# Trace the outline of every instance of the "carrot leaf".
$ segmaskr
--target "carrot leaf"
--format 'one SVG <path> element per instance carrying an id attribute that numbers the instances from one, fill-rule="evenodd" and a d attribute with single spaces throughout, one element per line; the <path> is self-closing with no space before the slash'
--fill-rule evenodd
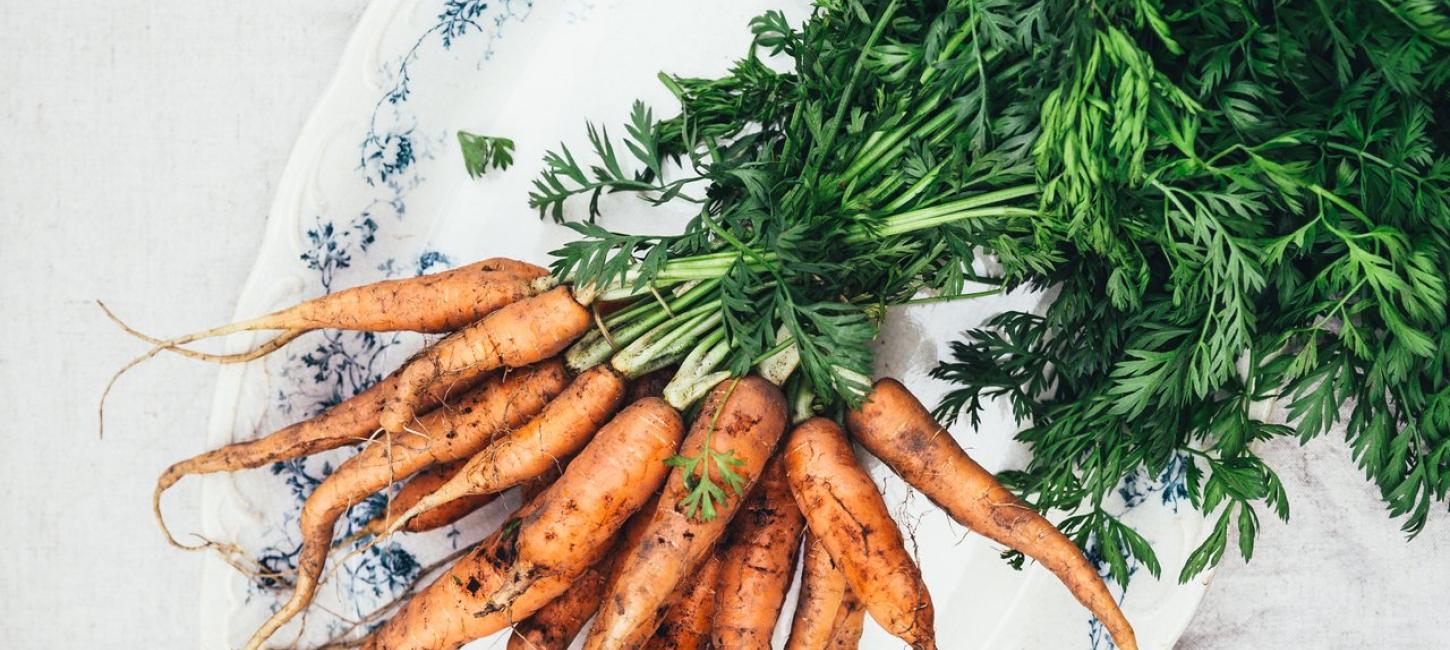
<path id="1" fill-rule="evenodd" d="M 457 134 L 466 170 L 472 178 L 480 178 L 489 169 L 506 170 L 513 162 L 514 142 L 510 139 L 480 135 L 461 130 Z"/>

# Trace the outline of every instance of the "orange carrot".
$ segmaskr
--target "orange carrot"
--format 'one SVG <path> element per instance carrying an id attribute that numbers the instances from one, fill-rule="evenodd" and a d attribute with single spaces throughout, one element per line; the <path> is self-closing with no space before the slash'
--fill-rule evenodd
<path id="1" fill-rule="evenodd" d="M 299 520 L 303 539 L 295 588 L 290 600 L 259 628 L 245 647 L 255 650 L 284 624 L 307 607 L 311 600 L 328 555 L 336 521 L 351 505 L 394 482 L 431 465 L 466 458 L 481 449 L 498 433 L 523 425 L 566 386 L 566 371 L 558 359 L 550 362 L 508 373 L 469 392 L 450 408 L 439 409 L 419 420 L 416 434 L 398 435 L 366 448 L 344 463 L 316 488 L 304 504 Z"/>
<path id="2" fill-rule="evenodd" d="M 577 302 L 568 287 L 558 287 L 550 291 L 506 306 L 442 340 L 413 358 L 399 372 L 399 381 L 393 394 L 387 398 L 380 421 L 385 431 L 400 433 L 415 417 L 425 387 L 459 374 L 486 369 L 521 367 L 553 356 L 594 325 L 591 313 Z"/>
<path id="3" fill-rule="evenodd" d="M 396 530 L 419 514 L 461 498 L 497 493 L 556 467 L 583 448 L 619 407 L 626 389 L 625 380 L 608 366 L 596 366 L 576 377 L 568 388 L 525 426 L 500 438 L 472 457 L 455 476 L 407 508 L 391 527 Z"/>
<path id="4" fill-rule="evenodd" d="M 689 515 L 683 501 L 700 474 L 688 474 L 683 464 L 672 471 L 643 542 L 621 559 L 621 578 L 606 598 L 584 647 L 591 649 L 632 647 L 642 642 L 653 630 L 649 625 L 672 592 L 705 560 L 742 502 L 740 495 L 730 496 L 716 508 L 716 516 L 707 522 Z M 683 455 L 699 454 L 705 445 L 716 454 L 732 454 L 739 463 L 732 470 L 745 479 L 742 493 L 747 493 L 759 478 L 767 460 L 782 435 L 786 420 L 785 400 L 777 388 L 761 378 L 752 376 L 724 383 L 712 390 L 682 447 Z M 716 482 L 724 483 L 710 463 L 700 463 L 701 469 L 711 472 Z"/>
<path id="5" fill-rule="evenodd" d="M 533 295 L 549 282 L 544 268 L 498 257 L 440 273 L 413 278 L 387 281 L 338 291 L 268 315 L 166 340 L 149 336 L 129 326 L 98 301 L 106 315 L 128 333 L 155 346 L 119 369 L 108 382 L 98 403 L 98 422 L 103 435 L 105 403 L 110 392 L 122 375 L 164 350 L 213 363 L 243 363 L 265 356 L 313 329 L 334 328 L 370 331 L 392 331 L 407 330 L 434 333 L 453 331 L 476 321 L 500 307 Z M 260 330 L 282 330 L 278 335 L 240 354 L 209 354 L 181 347 L 190 342 L 237 332 Z"/>
<path id="6" fill-rule="evenodd" d="M 844 601 L 838 611 L 829 642 L 826 647 L 831 650 L 854 650 L 859 647 L 860 639 L 863 633 L 865 610 L 861 602 L 854 594 L 847 590 Z"/>
<path id="7" fill-rule="evenodd" d="M 670 470 L 664 462 L 676 452 L 685 429 L 679 413 L 660 398 L 648 398 L 633 403 L 603 427 L 585 449 L 568 465 L 537 511 L 525 518 L 518 537 L 516 559 L 503 588 L 493 595 L 483 614 L 512 608 L 514 599 L 540 579 L 556 576 L 571 580 L 600 559 L 621 527 L 656 492 Z M 513 618 L 523 618 L 532 612 L 514 609 Z"/>
<path id="8" fill-rule="evenodd" d="M 839 612 L 851 593 L 845 577 L 816 537 L 807 532 L 803 543 L 804 552 L 801 587 L 786 650 L 821 650 L 829 646 Z"/>
<path id="9" fill-rule="evenodd" d="M 454 269 L 416 277 L 382 281 L 343 290 L 305 302 L 253 321 L 248 329 L 340 329 L 362 331 L 413 331 L 429 333 L 449 332 L 470 324 L 499 308 L 531 295 L 531 281 L 547 274 L 546 270 L 531 264 L 504 258 L 491 258 Z"/>
<path id="10" fill-rule="evenodd" d="M 461 460 L 428 468 L 411 478 L 389 503 L 389 512 L 371 520 L 357 531 L 351 538 L 335 543 L 334 547 L 344 547 L 356 540 L 366 536 L 381 536 L 389 532 L 389 518 L 392 514 L 409 508 L 428 494 L 430 489 L 448 480 L 460 470 L 467 461 Z M 456 499 L 414 517 L 399 529 L 403 532 L 420 533 L 434 530 L 453 524 L 493 502 L 502 493 L 491 493 Z M 554 481 L 560 474 L 560 468 L 551 469 L 522 483 L 520 487 L 526 501 L 531 499 Z"/>
<path id="11" fill-rule="evenodd" d="M 197 549 L 206 547 L 184 545 L 175 540 L 165 523 L 160 510 L 161 495 L 182 478 L 191 475 L 255 468 L 336 448 L 364 442 L 378 430 L 379 419 L 386 396 L 396 390 L 398 378 L 395 373 L 354 396 L 335 405 L 316 417 L 291 425 L 259 439 L 231 444 L 176 463 L 166 469 L 159 478 L 153 496 L 153 510 L 159 525 L 171 544 L 184 549 Z M 426 412 L 477 385 L 489 373 L 480 370 L 451 377 L 448 381 L 432 384 L 426 390 L 423 405 Z"/>
<path id="12" fill-rule="evenodd" d="M 1052 524 L 1002 486 L 993 475 L 971 459 L 950 434 L 908 390 L 894 379 L 880 379 L 859 410 L 847 414 L 847 423 L 857 441 L 954 518 L 969 529 L 1031 557 L 1054 574 L 1085 607 L 1103 623 L 1120 649 L 1136 650 L 1135 633 L 1094 566 L 1086 558 L 1078 547 Z"/>
<path id="13" fill-rule="evenodd" d="M 710 646 L 711 624 L 717 610 L 717 587 L 722 563 L 718 557 L 712 555 L 690 579 L 677 587 L 677 593 L 671 598 L 672 604 L 652 637 L 645 646 L 647 650 L 699 650 Z M 734 648 L 737 646 L 713 646 L 720 648 Z"/>
<path id="14" fill-rule="evenodd" d="M 646 400 L 622 411 L 568 467 L 559 479 L 518 514 L 501 541 L 463 559 L 449 573 L 413 599 L 403 610 L 374 634 L 366 647 L 381 650 L 449 650 L 493 633 L 529 616 L 568 590 L 574 578 L 602 556 L 615 532 L 610 529 L 597 549 L 584 548 L 592 532 L 610 527 L 602 522 L 630 512 L 645 503 L 666 474 L 650 465 L 662 466 L 663 458 L 653 447 L 675 448 L 684 428 L 677 413 L 662 402 Z M 542 567 L 530 560 L 539 544 L 556 544 L 547 538 L 570 509 L 597 515 L 591 526 L 575 515 L 568 530 L 574 543 L 562 542 L 563 552 L 580 552 L 583 569 L 540 576 L 512 597 L 507 607 L 490 607 L 491 597 L 516 584 L 519 566 Z M 563 559 L 560 555 L 545 560 Z"/>
<path id="15" fill-rule="evenodd" d="M 603 597 L 619 579 L 617 567 L 622 556 L 639 545 L 657 506 L 659 496 L 657 492 L 631 517 L 611 552 L 574 581 L 566 592 L 515 626 L 507 650 L 565 650 L 597 610 Z"/>
<path id="16" fill-rule="evenodd" d="M 607 569 L 610 563 L 607 557 L 577 576 L 565 592 L 541 608 L 528 618 L 515 625 L 507 646 L 508 650 L 565 650 L 597 609 L 604 592 Z"/>
<path id="17" fill-rule="evenodd" d="M 526 494 L 525 504 L 496 531 L 458 561 L 430 585 L 415 595 L 390 619 L 362 642 L 364 650 L 455 650 L 468 642 L 497 632 L 507 627 L 511 621 L 502 613 L 484 617 L 474 616 L 489 594 L 500 585 L 514 557 L 514 544 L 521 519 L 538 507 L 542 500 L 542 494 L 529 499 Z M 567 581 L 545 581 L 536 585 L 526 597 L 532 600 L 551 600 L 568 587 Z"/>
<path id="18" fill-rule="evenodd" d="M 817 537 L 845 576 L 852 590 L 863 602 L 869 614 L 885 629 L 918 650 L 935 648 L 933 606 L 919 570 L 904 546 L 903 539 L 875 483 L 857 463 L 849 443 L 836 423 L 823 418 L 813 418 L 795 427 L 785 445 L 786 469 L 792 491 L 812 533 Z"/>
<path id="19" fill-rule="evenodd" d="M 434 530 L 451 525 L 490 504 L 498 497 L 498 493 L 477 495 L 454 500 L 435 508 L 429 510 L 411 519 L 399 530 L 409 533 L 420 533 Z M 386 530 L 386 526 L 379 522 L 379 526 Z"/>
<path id="20" fill-rule="evenodd" d="M 470 324 L 496 309 L 531 295 L 534 280 L 547 274 L 546 270 L 530 264 L 503 258 L 493 258 L 450 270 L 417 277 L 383 281 L 350 288 L 309 300 L 267 315 L 161 341 L 144 337 L 155 344 L 172 347 L 199 340 L 244 331 L 267 330 L 305 331 L 325 328 L 364 331 L 414 331 L 430 333 L 448 332 Z"/>
<path id="21" fill-rule="evenodd" d="M 779 613 L 792 580 L 805 519 L 793 500 L 780 456 L 775 456 L 767 465 L 750 498 L 732 524 L 721 552 L 721 573 L 718 588 L 718 601 L 711 637 L 713 646 L 719 648 L 752 648 L 768 650 Z"/>
<path id="22" fill-rule="evenodd" d="M 458 473 L 468 461 L 460 460 L 430 467 L 413 476 L 391 499 L 388 505 L 390 514 L 407 510 L 437 489 Z M 451 524 L 490 503 L 497 497 L 497 492 L 452 501 L 442 507 L 433 509 L 409 521 L 398 530 L 411 533 L 425 532 Z M 359 528 L 359 534 L 382 536 L 389 528 L 388 515 L 380 515 Z"/>

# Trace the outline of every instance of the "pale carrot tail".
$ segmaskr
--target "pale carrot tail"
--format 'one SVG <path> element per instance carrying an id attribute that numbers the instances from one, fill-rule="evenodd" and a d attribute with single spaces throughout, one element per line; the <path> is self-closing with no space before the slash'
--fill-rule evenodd
<path id="1" fill-rule="evenodd" d="M 246 363 L 266 355 L 284 346 L 305 332 L 298 330 L 288 331 L 249 351 L 235 354 L 213 354 L 203 353 L 179 347 L 169 342 L 152 339 L 132 330 L 122 324 L 127 331 L 155 343 L 154 347 L 123 365 L 110 377 L 98 401 L 98 437 L 103 437 L 105 405 L 109 395 L 120 378 L 132 369 L 164 351 L 170 351 L 187 357 L 220 364 Z M 107 309 L 107 314 L 115 318 Z"/>
<path id="2" fill-rule="evenodd" d="M 156 521 L 167 541 L 173 547 L 184 550 L 198 550 L 206 546 L 196 546 L 183 544 L 176 539 L 166 523 L 161 508 L 161 500 L 163 493 L 188 473 L 178 467 L 184 463 L 178 463 L 168 468 L 158 480 L 153 496 L 153 513 Z"/>
<path id="3" fill-rule="evenodd" d="M 178 346 L 202 340 L 246 331 L 265 330 L 283 330 L 288 333 L 277 338 L 290 335 L 289 341 L 311 328 L 300 329 L 287 326 L 284 318 L 278 317 L 285 312 L 278 312 L 255 318 L 231 323 L 167 339 L 161 339 L 144 333 L 131 326 L 121 319 L 101 301 L 97 300 L 97 304 L 108 318 L 125 332 L 131 336 L 165 349 L 170 349 L 187 356 L 195 355 L 195 358 L 225 358 L 225 355 L 210 355 L 185 349 Z M 235 357 L 241 355 L 229 355 Z"/>
<path id="4" fill-rule="evenodd" d="M 411 520 L 420 514 L 452 499 L 450 498 L 441 498 L 435 499 L 432 494 L 423 498 L 416 504 L 397 517 L 389 524 L 385 526 L 379 525 L 382 529 L 378 537 L 386 537 L 394 534 L 405 527 Z"/>
<path id="5" fill-rule="evenodd" d="M 300 572 L 292 595 L 287 602 L 256 630 L 244 646 L 244 650 L 261 650 L 264 643 L 289 621 L 307 608 L 311 601 L 311 594 L 316 590 L 316 578 L 305 572 Z"/>

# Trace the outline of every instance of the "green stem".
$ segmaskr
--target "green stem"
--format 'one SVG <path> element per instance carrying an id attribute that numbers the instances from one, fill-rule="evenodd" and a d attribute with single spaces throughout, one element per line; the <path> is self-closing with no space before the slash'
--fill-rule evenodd
<path id="1" fill-rule="evenodd" d="M 924 85 L 932 79 L 940 70 L 937 65 L 946 61 L 975 29 L 977 21 L 974 16 L 962 24 L 948 41 L 944 44 L 935 61 L 924 70 L 919 79 L 919 84 Z"/>
<path id="2" fill-rule="evenodd" d="M 731 350 L 724 328 L 717 328 L 701 340 L 682 361 L 679 369 L 663 391 L 664 399 L 678 409 L 683 410 L 700 398 L 721 381 L 732 376 L 728 371 L 712 372 L 728 355 Z"/>
<path id="3" fill-rule="evenodd" d="M 610 364 L 626 377 L 635 378 L 679 361 L 700 337 L 719 325 L 723 320 L 723 315 L 717 304 L 706 304 L 681 315 L 658 327 L 614 355 Z"/>
<path id="4" fill-rule="evenodd" d="M 999 287 L 993 289 L 971 292 L 932 296 L 908 300 L 897 304 L 902 305 L 908 305 L 927 304 L 948 302 L 965 299 L 972 299 L 1000 294 L 1004 291 Z"/>
<path id="5" fill-rule="evenodd" d="M 809 383 L 806 379 L 804 373 L 796 373 L 788 380 L 785 392 L 790 398 L 790 411 L 792 423 L 797 424 L 801 423 L 815 415 L 815 403 L 817 398 Z"/>
<path id="6" fill-rule="evenodd" d="M 881 138 L 873 138 L 874 142 L 868 141 L 869 146 L 861 151 L 853 162 L 841 175 L 840 180 L 843 184 L 847 181 L 863 175 L 866 169 L 877 163 L 888 150 L 895 150 L 898 144 L 904 145 L 906 138 L 921 126 L 925 117 L 914 117 L 909 121 Z M 941 120 L 943 115 L 950 116 L 953 111 L 949 108 L 930 121 Z M 936 102 L 940 101 L 940 95 L 938 94 L 927 100 L 934 106 Z"/>
<path id="7" fill-rule="evenodd" d="M 565 354 L 566 363 L 574 372 L 579 372 L 605 361 L 618 350 L 633 343 L 657 325 L 689 308 L 701 299 L 710 294 L 721 281 L 716 278 L 702 282 L 662 305 L 652 297 L 614 313 L 604 318 L 605 328 L 610 333 L 607 337 L 600 330 L 592 330 L 571 346 Z M 696 313 L 713 303 L 718 309 L 719 299 L 695 309 Z"/>
<path id="8" fill-rule="evenodd" d="M 820 158 L 829 154 L 857 85 L 867 57 L 884 32 L 886 26 L 895 12 L 898 5 L 897 0 L 893 0 L 883 11 L 866 42 L 862 47 L 854 64 L 849 79 L 839 99 L 833 118 L 819 147 L 814 148 L 812 153 L 821 152 L 816 156 L 818 168 Z M 805 173 L 802 177 L 811 178 L 813 174 Z"/>
<path id="9" fill-rule="evenodd" d="M 995 204 L 1035 195 L 1038 190 L 1033 183 L 983 193 L 945 203 L 883 217 L 875 228 L 861 226 L 853 227 L 843 239 L 845 245 L 856 245 L 887 237 L 905 234 L 969 219 L 985 217 L 1031 217 L 1036 215 L 1035 210 Z M 729 243 L 734 250 L 676 259 L 666 262 L 654 277 L 654 286 L 661 287 L 689 281 L 719 280 L 738 261 L 742 261 L 754 271 L 771 271 L 779 256 L 772 251 L 757 251 L 707 219 L 703 222 L 716 234 Z M 634 288 L 632 277 L 627 277 L 621 285 L 601 293 L 603 299 L 622 299 L 646 293 L 645 288 Z"/>
<path id="10" fill-rule="evenodd" d="M 928 121 L 915 130 L 908 130 L 905 126 L 888 139 L 889 148 L 867 161 L 863 168 L 853 173 L 849 170 L 842 178 L 843 183 L 858 177 L 868 178 L 879 172 L 884 166 L 901 155 L 910 144 L 912 135 L 926 139 L 943 132 L 951 133 L 945 128 L 961 116 L 961 112 L 954 106 L 948 105 Z"/>
<path id="11" fill-rule="evenodd" d="M 890 212 L 898 210 L 913 200 L 932 185 L 945 167 L 947 161 L 943 160 L 926 173 L 905 191 L 881 208 L 884 212 Z"/>
<path id="12" fill-rule="evenodd" d="M 991 216 L 1024 217 L 1036 216 L 1034 210 L 994 204 L 1035 195 L 1038 191 L 1036 185 L 1029 184 L 980 194 L 955 201 L 896 214 L 882 219 L 878 228 L 855 227 L 844 237 L 846 244 L 859 244 L 886 237 L 904 234 L 968 219 Z M 778 260 L 778 256 L 770 251 L 757 251 L 743 244 L 721 229 L 711 229 L 732 241 L 732 245 L 741 247 L 737 252 L 717 253 L 668 261 L 656 276 L 658 282 L 666 285 L 682 281 L 720 278 L 739 259 L 748 255 L 746 263 L 755 269 L 765 269 Z"/>
<path id="13" fill-rule="evenodd" d="M 873 174 L 888 161 L 899 156 L 909 143 L 911 135 L 930 136 L 936 141 L 953 131 L 943 129 L 958 113 L 954 107 L 948 106 L 928 119 L 944 97 L 943 92 L 939 90 L 926 97 L 905 123 L 883 136 L 880 131 L 874 132 L 841 177 L 840 182 L 844 184 L 856 178 Z M 961 43 L 969 29 L 969 24 L 964 24 L 938 58 L 938 62 L 942 61 Z M 994 63 L 1000 56 L 999 51 L 991 50 L 983 57 L 987 63 Z M 969 69 L 963 82 L 980 73 L 980 66 Z M 938 69 L 932 66 L 930 75 L 924 75 L 929 79 Z M 1011 77 L 1013 73 L 1009 71 L 1002 76 Z M 1022 69 L 1022 65 L 1015 65 L 1018 70 Z"/>

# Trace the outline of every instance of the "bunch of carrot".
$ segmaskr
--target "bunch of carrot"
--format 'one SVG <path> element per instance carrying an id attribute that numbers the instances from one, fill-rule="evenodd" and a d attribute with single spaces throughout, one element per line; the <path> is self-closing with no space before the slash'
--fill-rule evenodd
<path id="1" fill-rule="evenodd" d="M 966 527 L 1041 562 L 1105 625 L 1120 648 L 1136 648 L 1133 631 L 1097 572 L 1076 546 L 973 461 L 902 384 L 883 378 L 837 422 L 794 407 L 778 385 L 794 371 L 788 355 L 776 358 L 768 372 L 722 377 L 682 399 L 661 399 L 661 373 L 680 358 L 670 351 L 622 370 L 604 358 L 586 367 L 562 361 L 572 343 L 612 337 L 587 289 L 558 284 L 541 269 L 521 262 L 488 260 L 445 273 L 360 287 L 316 299 L 265 317 L 171 340 L 148 339 L 160 350 L 191 351 L 181 346 L 209 335 L 246 330 L 282 330 L 285 336 L 319 328 L 450 332 L 381 382 L 314 418 L 253 441 L 235 443 L 175 464 L 160 476 L 154 497 L 159 521 L 161 494 L 187 475 L 245 469 L 363 442 L 306 500 L 299 521 L 303 540 L 291 597 L 251 638 L 246 648 L 262 648 L 280 627 L 308 608 L 333 550 L 336 522 L 352 505 L 405 479 L 385 515 L 362 531 L 379 538 L 399 532 L 419 532 L 452 523 L 510 488 L 522 488 L 525 504 L 365 639 L 341 640 L 342 644 L 392 650 L 453 648 L 511 627 L 510 648 L 566 648 L 593 617 L 585 648 L 767 648 L 798 565 L 802 584 L 787 648 L 855 648 L 866 615 L 914 648 L 936 648 L 931 598 L 877 487 L 855 459 L 853 439 Z M 702 506 L 697 493 L 705 483 L 721 487 Z"/>

